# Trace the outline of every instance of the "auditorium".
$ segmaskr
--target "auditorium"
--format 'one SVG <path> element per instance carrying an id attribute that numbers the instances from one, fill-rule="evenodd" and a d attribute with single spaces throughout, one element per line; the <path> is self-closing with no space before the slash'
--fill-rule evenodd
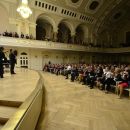
<path id="1" fill-rule="evenodd" d="M 0 0 L 0 7 L 0 82 L 0 130 L 130 130 L 130 12 L 130 0 Z"/>

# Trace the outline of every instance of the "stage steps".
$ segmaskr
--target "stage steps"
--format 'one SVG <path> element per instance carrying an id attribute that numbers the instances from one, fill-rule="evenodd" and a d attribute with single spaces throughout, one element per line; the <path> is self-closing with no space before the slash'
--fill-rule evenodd
<path id="1" fill-rule="evenodd" d="M 4 100 L 0 100 L 0 130 L 2 129 L 2 128 L 5 124 L 10 118 L 18 109 L 19 107 L 22 103 L 23 102 L 15 101 L 10 101 Z"/>
<path id="2" fill-rule="evenodd" d="M 0 106 L 0 124 L 2 124 L 2 125 L 6 123 L 12 115 L 16 112 L 18 108 L 16 107 L 2 106 Z"/>
<path id="3" fill-rule="evenodd" d="M 0 130 L 2 129 L 3 125 L 1 123 L 0 126 Z"/>
<path id="4" fill-rule="evenodd" d="M 0 100 L 0 106 L 5 106 L 14 107 L 18 107 L 24 102 L 18 101 L 11 101 L 7 100 L 9 101 L 5 100 Z"/>

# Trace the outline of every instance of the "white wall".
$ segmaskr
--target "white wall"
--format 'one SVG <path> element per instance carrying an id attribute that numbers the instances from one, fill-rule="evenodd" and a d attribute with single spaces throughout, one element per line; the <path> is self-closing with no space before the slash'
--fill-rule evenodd
<path id="1" fill-rule="evenodd" d="M 30 68 L 36 70 L 42 70 L 43 66 L 42 65 L 42 55 L 41 51 L 33 49 L 31 50 L 30 51 Z"/>
<path id="2" fill-rule="evenodd" d="M 9 19 L 8 18 L 8 13 L 6 9 L 4 8 L 5 7 L 0 4 L 0 19 L 1 17 L 0 22 L 0 33 L 2 33 L 6 31 L 7 30 L 8 30 Z"/>

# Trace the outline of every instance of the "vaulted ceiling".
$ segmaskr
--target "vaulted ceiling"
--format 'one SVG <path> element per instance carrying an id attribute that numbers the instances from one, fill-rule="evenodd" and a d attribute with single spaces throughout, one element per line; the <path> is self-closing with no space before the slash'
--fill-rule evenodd
<path id="1" fill-rule="evenodd" d="M 102 28 L 104 28 L 108 26 L 112 26 L 117 27 L 117 25 L 121 26 L 125 22 L 128 20 L 130 20 L 130 0 L 41 0 L 43 1 L 50 2 L 50 3 L 58 5 L 58 6 L 66 8 L 77 12 L 82 13 L 88 16 L 94 17 L 96 19 L 94 25 L 92 25 L 95 32 L 100 32 Z"/>
<path id="2" fill-rule="evenodd" d="M 130 1 L 128 0 L 120 0 L 120 3 L 115 6 L 114 7 L 110 9 L 106 9 L 105 11 L 98 14 L 99 16 L 99 18 L 98 18 L 94 27 L 95 31 L 99 33 L 103 30 L 107 28 L 114 30 L 114 29 L 119 28 L 122 26 L 124 26 L 126 22 L 127 23 L 129 20 L 130 22 Z"/>
<path id="3" fill-rule="evenodd" d="M 117 6 L 123 1 L 127 1 L 125 0 L 43 0 L 41 1 L 45 1 L 56 4 L 62 7 L 67 7 L 65 8 L 71 9 L 78 12 L 88 14 L 86 15 L 95 16 L 93 17 L 97 18 L 104 12 L 110 10 L 108 11 L 112 11 L 109 9 L 112 9 Z"/>

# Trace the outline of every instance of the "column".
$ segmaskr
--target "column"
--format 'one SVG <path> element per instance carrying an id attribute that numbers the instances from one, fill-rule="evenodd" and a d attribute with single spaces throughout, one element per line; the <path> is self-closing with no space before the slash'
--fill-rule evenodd
<path id="1" fill-rule="evenodd" d="M 75 43 L 75 32 L 71 32 L 71 43 Z"/>
<path id="2" fill-rule="evenodd" d="M 29 34 L 33 36 L 34 39 L 36 39 L 36 24 L 34 23 L 30 23 L 29 28 Z"/>
<path id="3" fill-rule="evenodd" d="M 56 27 L 58 26 L 54 27 L 53 34 L 53 41 L 56 42 L 58 41 L 58 36 L 57 38 L 58 32 L 58 27 Z"/>
<path id="4" fill-rule="evenodd" d="M 75 35 L 74 35 L 72 36 L 71 37 L 71 43 L 75 43 Z"/>
<path id="5" fill-rule="evenodd" d="M 59 33 L 55 32 L 53 34 L 53 41 L 56 42 L 57 42 L 58 38 L 57 39 L 57 34 Z"/>

